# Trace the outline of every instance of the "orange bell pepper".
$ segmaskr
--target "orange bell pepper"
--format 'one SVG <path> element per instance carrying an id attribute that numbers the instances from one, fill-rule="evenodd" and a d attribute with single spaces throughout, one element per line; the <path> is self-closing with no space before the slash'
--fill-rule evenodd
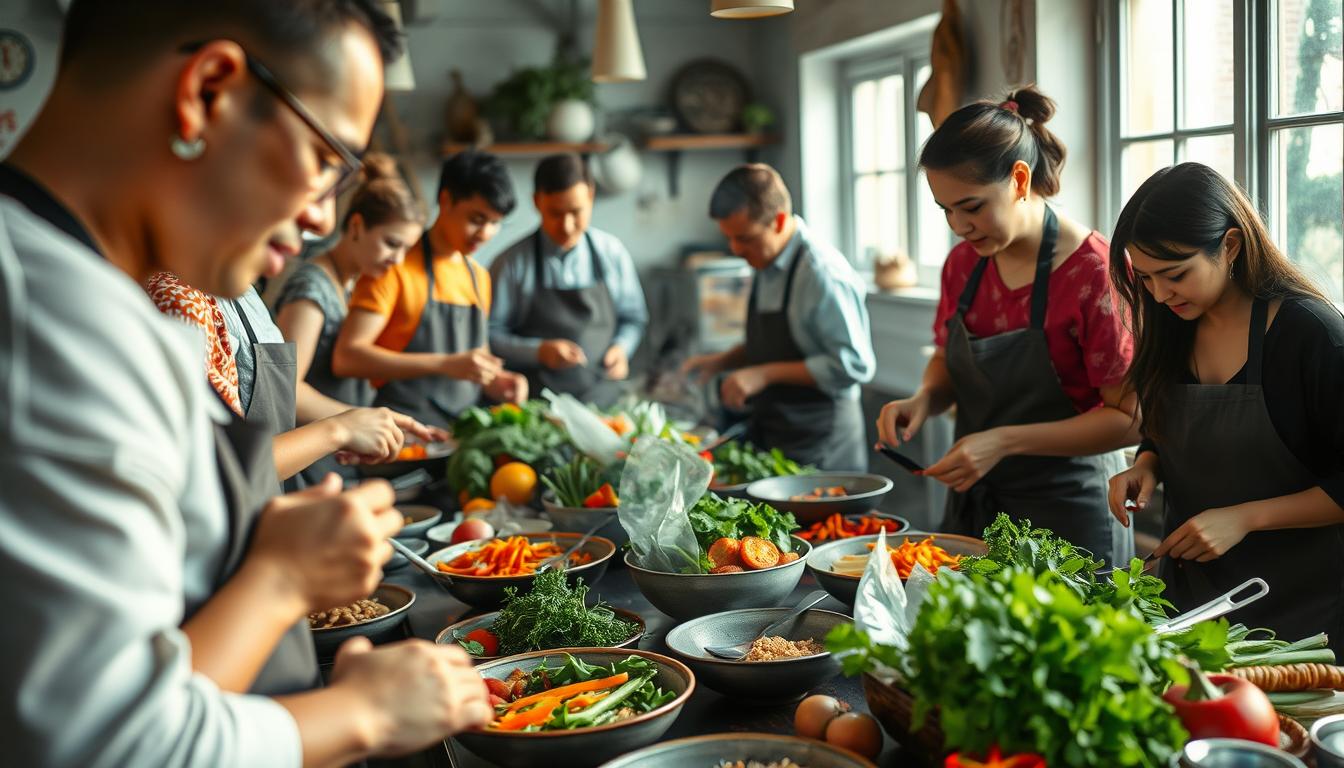
<path id="1" fill-rule="evenodd" d="M 617 507 L 619 504 L 619 500 L 615 490 L 610 483 L 604 483 L 599 489 L 591 494 L 584 500 L 583 505 L 586 508 L 606 508 Z"/>
<path id="2" fill-rule="evenodd" d="M 981 761 L 956 753 L 949 755 L 944 764 L 945 768 L 1048 768 L 1043 758 L 1034 754 L 1025 753 L 1004 757 L 997 746 L 991 747 L 986 761 Z"/>
<path id="3" fill-rule="evenodd" d="M 511 708 L 508 713 L 491 725 L 499 730 L 521 730 L 528 727 L 543 725 L 550 720 L 555 710 L 561 705 L 562 699 L 556 696 L 548 696 L 538 701 L 532 709 L 522 712 L 516 712 Z"/>
<path id="4" fill-rule="evenodd" d="M 571 684 L 548 690 L 518 699 L 511 703 L 508 708 L 508 712 L 515 712 L 529 704 L 553 697 L 563 700 L 579 694 L 604 690 L 618 686 L 628 682 L 630 676 L 626 673 L 620 673 L 610 677 Z"/>

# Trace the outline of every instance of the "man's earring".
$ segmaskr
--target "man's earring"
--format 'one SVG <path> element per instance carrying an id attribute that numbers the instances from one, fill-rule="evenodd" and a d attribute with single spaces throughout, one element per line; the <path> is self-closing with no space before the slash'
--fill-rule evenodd
<path id="1" fill-rule="evenodd" d="M 185 161 L 193 161 L 201 157 L 205 149 L 206 144 L 203 138 L 199 137 L 192 141 L 188 141 L 177 135 L 171 143 L 171 151 L 178 158 Z"/>

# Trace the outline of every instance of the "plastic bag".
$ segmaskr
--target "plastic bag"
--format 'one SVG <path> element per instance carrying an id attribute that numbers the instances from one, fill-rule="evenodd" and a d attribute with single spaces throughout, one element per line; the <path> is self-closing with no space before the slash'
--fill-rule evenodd
<path id="1" fill-rule="evenodd" d="M 914 626 L 920 608 L 935 577 L 921 565 L 916 565 L 905 583 L 901 580 L 888 552 L 886 531 L 879 531 L 877 542 L 869 557 L 857 591 L 853 614 L 855 627 L 866 633 L 873 642 L 902 649 L 908 648 L 908 637 Z M 889 680 L 897 677 L 896 671 L 880 665 L 876 671 L 879 677 Z"/>
<path id="2" fill-rule="evenodd" d="M 700 573 L 700 549 L 687 512 L 707 490 L 712 467 L 687 446 L 645 436 L 635 442 L 621 476 L 619 495 L 618 519 L 629 536 L 634 563 L 644 569 L 672 573 Z"/>
<path id="3" fill-rule="evenodd" d="M 560 421 L 578 450 L 596 461 L 604 467 L 618 460 L 629 447 L 628 440 L 615 433 L 597 413 L 568 393 L 557 394 L 547 389 L 541 395 L 550 402 L 550 414 Z"/>

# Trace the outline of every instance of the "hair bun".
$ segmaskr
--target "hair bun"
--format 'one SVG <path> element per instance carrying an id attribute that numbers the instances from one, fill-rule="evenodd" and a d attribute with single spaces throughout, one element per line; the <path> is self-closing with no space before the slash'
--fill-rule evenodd
<path id="1" fill-rule="evenodd" d="M 1013 110 L 1034 126 L 1042 125 L 1052 118 L 1056 110 L 1055 102 L 1040 91 L 1035 85 L 1031 84 L 1020 87 L 1010 91 L 1003 102 L 1013 104 Z"/>
<path id="2" fill-rule="evenodd" d="M 363 157 L 363 175 L 366 181 L 373 181 L 381 179 L 400 179 L 396 160 L 387 154 L 379 153 L 369 153 Z"/>

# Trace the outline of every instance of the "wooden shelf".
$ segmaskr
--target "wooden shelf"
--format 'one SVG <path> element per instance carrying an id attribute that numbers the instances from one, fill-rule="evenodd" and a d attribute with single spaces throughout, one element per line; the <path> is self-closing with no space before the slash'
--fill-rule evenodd
<path id="1" fill-rule="evenodd" d="M 603 152 L 610 148 L 608 144 L 597 142 L 571 143 L 553 142 L 514 142 L 512 143 L 495 143 L 479 148 L 485 151 L 501 156 L 530 157 L 538 157 L 569 152 L 584 155 Z M 472 148 L 472 145 L 448 142 L 443 145 L 442 152 L 444 157 Z"/>
<path id="2" fill-rule="evenodd" d="M 778 137 L 758 134 L 675 134 L 649 136 L 644 143 L 644 148 L 653 151 L 686 151 L 740 149 L 746 150 L 757 149 L 778 143 Z"/>

